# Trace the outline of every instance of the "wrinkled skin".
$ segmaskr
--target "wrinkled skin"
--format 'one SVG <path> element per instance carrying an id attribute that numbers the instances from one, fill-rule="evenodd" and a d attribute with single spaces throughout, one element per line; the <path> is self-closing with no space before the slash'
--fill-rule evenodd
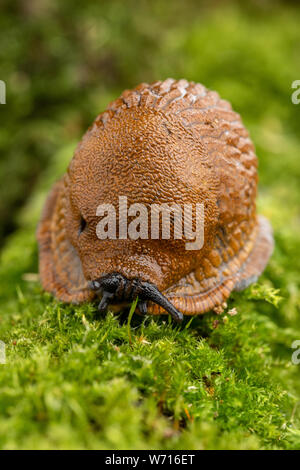
<path id="1" fill-rule="evenodd" d="M 216 94 L 205 89 L 202 85 L 171 79 L 149 85 L 143 84 L 131 91 L 126 91 L 99 116 L 80 142 L 66 174 L 50 193 L 38 230 L 40 250 L 40 272 L 43 286 L 63 301 L 80 302 L 93 299 L 96 295 L 103 296 L 102 308 L 115 301 L 128 303 L 136 293 L 132 284 L 139 285 L 139 296 L 143 297 L 141 285 L 148 282 L 170 302 L 176 310 L 188 315 L 202 313 L 224 302 L 232 290 L 243 288 L 255 280 L 263 270 L 272 251 L 273 244 L 270 226 L 264 218 L 256 216 L 257 159 L 251 142 L 238 114 L 232 111 L 230 105 Z M 108 203 L 118 207 L 119 196 L 127 196 L 129 206 L 134 203 L 142 203 L 150 210 L 150 204 L 204 204 L 204 246 L 199 250 L 185 250 L 185 240 L 162 240 L 98 239 L 95 229 L 100 218 L 95 214 L 99 205 Z M 113 292 L 95 286 L 95 282 L 115 274 L 122 276 L 124 287 L 122 296 L 117 296 L 117 285 Z M 139 309 L 145 314 L 147 301 L 149 313 L 159 314 L 173 311 L 149 295 Z"/>

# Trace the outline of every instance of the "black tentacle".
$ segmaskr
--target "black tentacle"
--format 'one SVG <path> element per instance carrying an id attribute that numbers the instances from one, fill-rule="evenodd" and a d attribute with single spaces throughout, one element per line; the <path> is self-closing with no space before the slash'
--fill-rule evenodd
<path id="1" fill-rule="evenodd" d="M 100 302 L 98 306 L 98 310 L 101 312 L 105 312 L 108 306 L 109 302 L 109 300 L 113 299 L 114 295 L 115 294 L 105 291 L 104 291 Z"/>
<path id="2" fill-rule="evenodd" d="M 146 315 L 147 311 L 147 301 L 151 301 L 159 305 L 169 313 L 176 322 L 181 322 L 183 319 L 183 315 L 175 307 L 158 289 L 155 285 L 149 282 L 138 279 L 129 280 L 119 273 L 110 273 L 90 282 L 90 288 L 94 290 L 98 293 L 102 292 L 102 298 L 98 308 L 101 311 L 105 311 L 110 301 L 131 301 L 138 296 L 139 298 L 139 302 L 138 306 L 141 313 Z"/>
<path id="3" fill-rule="evenodd" d="M 177 310 L 173 304 L 158 290 L 156 286 L 148 282 L 142 282 L 141 285 L 141 291 L 138 296 L 143 300 L 149 300 L 159 305 L 167 311 L 172 317 L 176 322 L 181 322 L 183 319 L 183 314 Z"/>
<path id="4" fill-rule="evenodd" d="M 141 301 L 139 302 L 138 303 L 138 308 L 140 312 L 142 315 L 146 315 L 147 313 L 147 302 L 145 301 Z"/>

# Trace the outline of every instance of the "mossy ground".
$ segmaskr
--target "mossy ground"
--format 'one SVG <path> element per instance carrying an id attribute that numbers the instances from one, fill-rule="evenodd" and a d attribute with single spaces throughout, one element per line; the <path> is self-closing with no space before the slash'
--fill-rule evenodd
<path id="1" fill-rule="evenodd" d="M 134 31 L 133 23 L 146 44 L 155 42 L 155 31 L 161 30 L 160 39 L 150 58 L 131 51 L 128 44 L 124 45 L 126 64 L 119 58 L 120 79 L 111 86 L 96 86 L 84 94 L 84 108 L 91 120 L 123 87 L 168 76 L 183 77 L 204 83 L 231 101 L 249 128 L 259 156 L 260 192 L 257 208 L 271 220 L 275 236 L 275 251 L 267 269 L 256 286 L 231 296 L 227 308 L 221 315 L 211 313 L 176 326 L 166 317 L 158 318 L 133 316 L 128 326 L 128 314 L 98 316 L 96 305 L 69 306 L 58 302 L 42 290 L 37 280 L 37 251 L 35 229 L 43 202 L 52 182 L 64 172 L 83 127 L 70 128 L 72 122 L 78 124 L 78 110 L 69 105 L 60 122 L 68 118 L 63 132 L 55 134 L 54 154 L 30 199 L 18 216 L 18 229 L 8 238 L 2 251 L 0 274 L 0 339 L 6 343 L 7 363 L 0 366 L 0 449 L 47 448 L 100 449 L 229 449 L 300 449 L 300 366 L 291 362 L 293 340 L 300 340 L 300 260 L 299 114 L 300 107 L 291 103 L 291 82 L 300 78 L 299 39 L 299 9 L 281 5 L 266 10 L 258 8 L 245 11 L 239 7 L 227 5 L 190 18 L 188 26 L 184 21 L 163 28 L 165 19 L 151 29 L 151 18 L 138 9 L 131 19 L 129 31 Z M 94 7 L 88 1 L 82 21 L 94 21 Z M 111 11 L 106 18 L 106 35 L 112 34 L 109 21 L 114 16 Z M 144 20 L 142 33 L 137 26 L 142 16 Z M 232 316 L 227 312 L 236 307 L 237 314 Z M 154 11 L 154 18 L 165 18 Z M 127 66 L 134 70 L 127 76 Z M 93 41 L 92 35 L 83 41 Z"/>

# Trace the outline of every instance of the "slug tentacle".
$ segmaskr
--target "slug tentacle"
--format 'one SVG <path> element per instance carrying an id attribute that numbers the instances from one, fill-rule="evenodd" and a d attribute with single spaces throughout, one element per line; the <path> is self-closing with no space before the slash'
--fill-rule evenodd
<path id="1" fill-rule="evenodd" d="M 146 315 L 148 311 L 147 304 L 146 300 L 138 303 L 138 309 L 142 315 Z"/>
<path id="2" fill-rule="evenodd" d="M 98 310 L 101 312 L 107 311 L 105 310 L 107 309 L 109 302 L 109 300 L 113 298 L 115 294 L 104 291 L 100 302 L 98 306 Z"/>
<path id="3" fill-rule="evenodd" d="M 149 300 L 160 306 L 169 313 L 176 322 L 182 322 L 183 318 L 183 314 L 177 310 L 173 304 L 152 284 L 145 281 L 142 285 L 142 291 L 140 297 L 144 300 Z"/>

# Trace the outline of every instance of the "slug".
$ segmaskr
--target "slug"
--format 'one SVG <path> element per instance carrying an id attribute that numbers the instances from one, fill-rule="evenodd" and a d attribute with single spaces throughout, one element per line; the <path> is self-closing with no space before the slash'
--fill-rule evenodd
<path id="1" fill-rule="evenodd" d="M 169 314 L 178 322 L 186 315 L 202 314 L 224 303 L 232 291 L 243 289 L 256 280 L 265 268 L 273 248 L 272 228 L 265 218 L 256 214 L 257 173 L 257 159 L 253 145 L 239 115 L 233 111 L 230 104 L 200 84 L 183 80 L 168 79 L 150 84 L 143 83 L 132 90 L 126 90 L 99 115 L 79 143 L 66 173 L 53 187 L 47 199 L 37 231 L 39 250 L 39 267 L 42 286 L 62 301 L 74 303 L 87 302 L 99 298 L 99 310 L 104 311 L 109 307 L 118 311 L 138 297 L 137 310 L 142 314 Z M 170 237 L 162 236 L 162 228 L 151 237 L 150 214 L 153 208 L 172 207 L 190 208 L 191 231 L 186 235 L 174 212 L 170 214 Z M 197 207 L 202 208 L 202 245 L 191 249 L 187 248 L 191 233 L 195 234 L 195 212 Z M 136 220 L 132 230 L 133 236 L 128 236 L 130 222 L 143 213 L 144 219 Z M 158 218 L 162 226 L 161 213 Z"/>

